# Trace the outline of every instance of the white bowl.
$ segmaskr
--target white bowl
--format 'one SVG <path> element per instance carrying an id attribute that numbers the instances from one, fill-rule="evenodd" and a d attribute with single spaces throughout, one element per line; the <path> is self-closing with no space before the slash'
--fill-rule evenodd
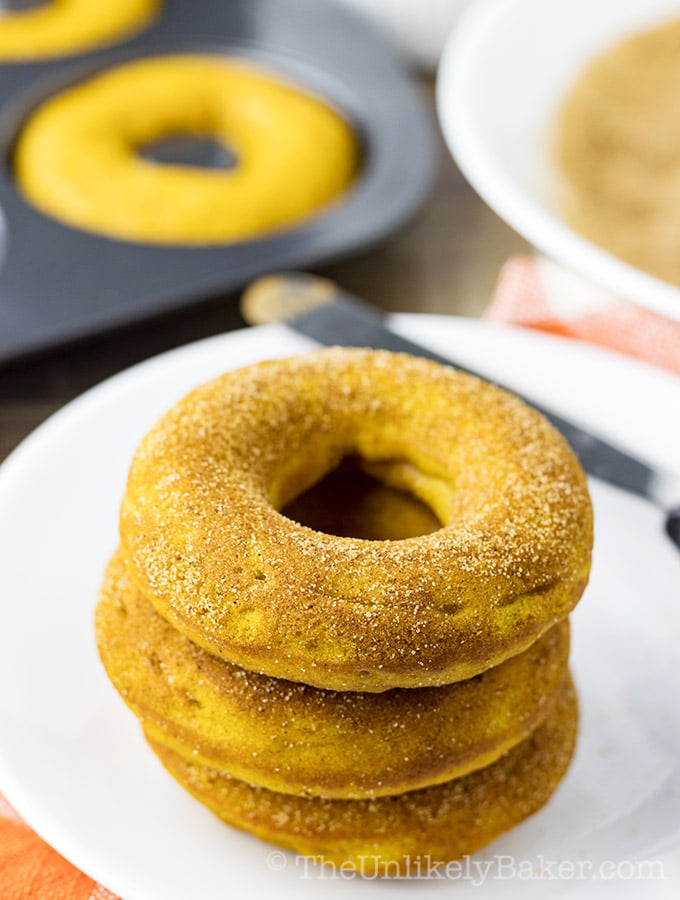
<path id="1" fill-rule="evenodd" d="M 449 148 L 465 176 L 491 208 L 538 249 L 613 292 L 680 321 L 680 289 L 621 261 L 574 232 L 560 217 L 556 196 L 557 175 L 551 158 L 550 139 L 561 100 L 584 65 L 605 48 L 628 35 L 680 15 L 680 0 L 479 0 L 466 10 L 446 46 L 438 72 L 437 97 L 439 118 Z"/>

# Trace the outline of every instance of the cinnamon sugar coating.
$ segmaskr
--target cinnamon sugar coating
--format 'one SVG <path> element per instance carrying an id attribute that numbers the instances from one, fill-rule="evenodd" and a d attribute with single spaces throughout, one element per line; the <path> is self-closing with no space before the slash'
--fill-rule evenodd
<path id="1" fill-rule="evenodd" d="M 513 396 L 485 382 L 422 359 L 379 351 L 333 348 L 232 371 L 192 391 L 154 425 L 135 453 L 121 510 L 121 538 L 133 581 L 168 621 L 192 641 L 228 661 L 255 671 L 328 689 L 370 691 L 444 684 L 469 678 L 522 651 L 573 608 L 587 583 L 592 545 L 592 513 L 583 471 L 565 441 L 540 415 Z M 349 456 L 359 456 L 369 474 L 415 495 L 433 510 L 443 526 L 433 533 L 397 541 L 363 540 L 320 533 L 290 520 L 277 511 Z"/>
<path id="2" fill-rule="evenodd" d="M 418 873 L 419 861 L 426 865 L 451 861 L 473 853 L 541 808 L 550 798 L 567 769 L 575 744 L 578 714 L 576 697 L 571 679 L 567 677 L 547 718 L 532 734 L 490 766 L 444 784 L 395 796 L 361 800 L 336 800 L 296 797 L 251 786 L 214 769 L 188 760 L 148 736 L 149 743 L 167 769 L 183 787 L 225 821 L 264 840 L 325 862 L 354 868 L 366 876 Z"/>
<path id="3" fill-rule="evenodd" d="M 276 791 L 301 795 L 350 798 L 395 794 L 447 781 L 488 765 L 528 735 L 547 714 L 566 671 L 570 628 L 565 620 L 552 628 L 526 651 L 468 681 L 448 686 L 392 690 L 381 693 L 323 691 L 306 685 L 255 674 L 206 653 L 169 625 L 130 582 L 121 553 L 116 553 L 107 570 L 96 615 L 97 642 L 102 660 L 112 683 L 152 737 L 192 761 L 225 771 L 237 778 Z"/>
<path id="4" fill-rule="evenodd" d="M 583 472 L 565 441 L 541 416 L 514 397 L 490 384 L 421 359 L 378 351 L 333 348 L 236 370 L 197 388 L 170 410 L 144 438 L 133 460 L 121 512 L 121 537 L 133 580 L 164 617 L 196 644 L 244 668 L 329 689 L 370 691 L 444 684 L 473 676 L 523 650 L 570 611 L 580 597 L 589 575 L 592 535 L 591 508 Z M 370 474 L 414 494 L 434 510 L 443 527 L 433 533 L 397 541 L 363 540 L 320 533 L 290 520 L 278 511 L 349 455 L 359 456 Z"/>

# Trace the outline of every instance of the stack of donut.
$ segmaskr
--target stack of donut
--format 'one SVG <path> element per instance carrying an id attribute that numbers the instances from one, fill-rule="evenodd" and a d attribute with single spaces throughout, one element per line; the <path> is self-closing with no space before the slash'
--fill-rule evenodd
<path id="1" fill-rule="evenodd" d="M 569 630 L 567 618 L 587 583 L 592 545 L 592 516 L 585 478 L 570 448 L 546 421 L 522 402 L 492 385 L 424 360 L 378 351 L 333 348 L 230 372 L 194 390 L 167 413 L 144 438 L 134 457 L 121 510 L 121 544 L 106 572 L 96 616 L 98 648 L 112 683 L 140 720 L 149 744 L 174 778 L 224 820 L 268 841 L 372 876 L 409 872 L 417 861 L 444 862 L 472 853 L 543 806 L 568 768 L 577 730 L 576 698 L 568 670 Z M 351 490 L 313 494 L 328 472 L 341 471 L 350 459 L 356 478 L 379 483 L 359 516 Z M 337 509 L 317 511 L 315 529 L 294 519 L 313 496 L 335 497 Z M 340 523 L 334 535 L 318 528 L 322 522 Z"/>

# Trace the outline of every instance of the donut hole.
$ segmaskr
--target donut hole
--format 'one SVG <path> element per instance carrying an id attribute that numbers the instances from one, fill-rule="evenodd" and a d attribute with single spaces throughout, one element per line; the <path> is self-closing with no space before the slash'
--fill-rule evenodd
<path id="1" fill-rule="evenodd" d="M 442 524 L 430 507 L 410 492 L 393 487 L 368 472 L 369 465 L 360 456 L 346 456 L 339 464 L 316 483 L 282 507 L 280 512 L 288 518 L 317 531 L 332 535 L 370 540 L 399 540 L 431 533 L 441 528 Z"/>
<path id="2" fill-rule="evenodd" d="M 211 136 L 178 133 L 164 136 L 137 148 L 137 153 L 142 159 L 159 164 L 226 171 L 236 168 L 239 163 L 238 154 L 225 143 Z"/>

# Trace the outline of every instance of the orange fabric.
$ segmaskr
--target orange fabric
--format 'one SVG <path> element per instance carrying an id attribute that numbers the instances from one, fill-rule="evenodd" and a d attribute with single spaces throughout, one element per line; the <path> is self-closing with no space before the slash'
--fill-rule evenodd
<path id="1" fill-rule="evenodd" d="M 115 896 L 76 869 L 43 841 L 19 819 L 4 799 L 0 807 L 0 897 L 4 900 L 116 900 Z"/>
<path id="2" fill-rule="evenodd" d="M 539 330 L 592 342 L 659 366 L 680 376 L 680 323 L 624 300 L 599 292 L 591 308 L 575 295 L 572 309 L 569 304 L 568 291 L 577 293 L 581 284 L 584 293 L 592 291 L 592 286 L 541 258 L 518 256 L 509 260 L 501 271 L 495 293 L 485 313 L 484 319 L 512 323 Z"/>

